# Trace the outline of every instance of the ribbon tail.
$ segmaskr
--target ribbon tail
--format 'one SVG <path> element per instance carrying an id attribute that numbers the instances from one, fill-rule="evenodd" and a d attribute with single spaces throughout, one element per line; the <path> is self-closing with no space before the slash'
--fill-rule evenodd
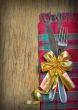
<path id="1" fill-rule="evenodd" d="M 48 74 L 50 73 L 47 73 L 40 85 L 40 87 L 43 91 L 48 92 L 50 91 L 52 85 L 54 84 L 55 78 L 50 78 L 52 77 Z"/>
<path id="2" fill-rule="evenodd" d="M 66 72 L 62 75 L 60 75 L 60 78 L 62 82 L 68 90 L 70 90 L 74 88 L 75 88 L 75 86 L 73 82 L 70 78 Z"/>
<path id="3" fill-rule="evenodd" d="M 63 84 L 61 80 L 59 78 L 58 84 L 59 96 L 62 103 L 66 103 L 67 101 L 67 95 Z"/>

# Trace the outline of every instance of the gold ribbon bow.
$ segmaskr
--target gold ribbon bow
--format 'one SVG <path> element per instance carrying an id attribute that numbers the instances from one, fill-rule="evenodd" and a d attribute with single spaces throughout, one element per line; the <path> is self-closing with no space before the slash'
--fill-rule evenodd
<path id="1" fill-rule="evenodd" d="M 48 94 L 49 90 L 51 89 L 55 89 L 57 85 L 58 80 L 60 79 L 67 89 L 69 90 L 75 87 L 74 83 L 72 81 L 68 75 L 66 71 L 71 71 L 72 69 L 72 61 L 70 61 L 71 58 L 67 51 L 62 52 L 58 57 L 55 56 L 51 50 L 50 52 L 49 52 L 45 54 L 44 54 L 43 58 L 44 57 L 46 61 L 41 63 L 41 67 L 43 72 L 48 72 L 40 85 L 40 87 L 45 91 L 41 91 L 38 89 L 33 91 L 33 95 L 35 99 L 35 101 L 30 101 L 32 100 L 27 101 L 27 104 L 39 104 L 40 101 L 42 97 L 41 98 L 41 94 Z"/>
<path id="2" fill-rule="evenodd" d="M 43 72 L 48 72 L 49 76 L 50 77 L 45 78 L 47 79 L 46 83 L 47 82 L 45 85 L 45 89 L 43 89 L 47 92 L 50 92 L 48 91 L 52 88 L 53 89 L 56 87 L 59 77 L 60 79 L 67 89 L 69 90 L 75 87 L 74 83 L 72 82 L 66 71 L 71 71 L 72 69 L 72 61 L 70 61 L 71 58 L 67 51 L 62 52 L 58 57 L 55 56 L 51 50 L 50 52 L 49 52 L 45 54 L 44 54 L 43 58 L 44 57 L 46 61 L 45 61 L 41 63 L 41 67 Z"/>

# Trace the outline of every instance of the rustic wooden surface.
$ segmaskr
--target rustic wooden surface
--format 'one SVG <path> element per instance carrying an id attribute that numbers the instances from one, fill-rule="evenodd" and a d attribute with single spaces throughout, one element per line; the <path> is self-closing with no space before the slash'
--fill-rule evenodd
<path id="1" fill-rule="evenodd" d="M 57 2 L 54 0 L 0 0 L 0 110 L 39 110 L 39 106 L 28 106 L 26 105 L 26 101 L 29 99 L 31 99 L 31 91 L 36 88 L 38 87 L 38 68 L 37 70 L 38 64 L 38 32 L 37 28 L 39 20 L 39 14 L 43 12 L 47 12 L 51 11 L 51 13 L 62 12 L 71 12 L 78 11 L 78 0 L 57 0 Z"/>

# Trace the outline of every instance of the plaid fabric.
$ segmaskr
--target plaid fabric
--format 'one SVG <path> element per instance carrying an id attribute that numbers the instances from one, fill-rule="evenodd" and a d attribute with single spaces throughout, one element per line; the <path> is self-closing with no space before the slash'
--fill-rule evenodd
<path id="1" fill-rule="evenodd" d="M 68 46 L 69 47 L 65 48 L 71 56 L 73 63 L 73 69 L 72 71 L 68 73 L 71 78 L 72 79 L 76 86 L 76 88 L 70 91 L 65 90 L 67 91 L 67 95 L 68 99 L 67 103 L 61 103 L 59 97 L 58 90 L 55 97 L 55 100 L 53 101 L 49 101 L 48 96 L 49 95 L 42 95 L 43 98 L 40 103 L 40 110 L 78 110 L 78 13 L 72 13 L 70 16 L 70 13 L 61 13 L 61 15 L 63 19 L 62 23 L 62 27 L 67 27 L 68 29 Z M 48 51 L 50 50 L 49 40 L 48 37 L 42 16 L 44 14 L 40 15 L 40 21 L 38 25 L 39 41 L 39 62 L 40 64 L 43 60 L 44 61 L 43 55 Z M 50 15 L 46 14 L 47 19 L 50 18 L 50 25 L 52 29 L 53 33 L 54 31 L 56 41 L 57 41 L 58 29 L 58 22 L 57 18 L 56 20 L 54 19 L 55 15 L 48 16 Z M 40 82 L 41 83 L 45 75 L 41 70 L 39 70 Z M 71 15 L 73 15 L 73 19 L 72 20 Z M 67 15 L 68 17 L 66 20 Z"/>

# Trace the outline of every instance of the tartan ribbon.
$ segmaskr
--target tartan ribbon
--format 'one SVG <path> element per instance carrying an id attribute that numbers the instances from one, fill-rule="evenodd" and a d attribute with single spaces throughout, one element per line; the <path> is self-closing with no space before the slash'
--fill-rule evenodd
<path id="1" fill-rule="evenodd" d="M 44 56 L 42 57 L 44 57 L 46 61 L 41 63 L 41 67 L 43 72 L 49 71 L 48 72 L 49 76 L 45 78 L 47 79 L 46 80 L 45 82 L 44 80 L 45 84 L 43 84 L 43 80 L 40 86 L 44 91 L 49 92 L 50 89 L 52 89 L 52 90 L 56 88 L 59 77 L 60 78 L 62 82 L 68 90 L 72 89 L 76 86 L 74 84 L 68 76 L 66 77 L 67 72 L 65 71 L 71 71 L 72 69 L 72 61 L 70 61 L 71 58 L 67 51 L 62 52 L 58 57 L 55 56 L 52 51 L 47 52 L 49 53 L 44 54 Z"/>

